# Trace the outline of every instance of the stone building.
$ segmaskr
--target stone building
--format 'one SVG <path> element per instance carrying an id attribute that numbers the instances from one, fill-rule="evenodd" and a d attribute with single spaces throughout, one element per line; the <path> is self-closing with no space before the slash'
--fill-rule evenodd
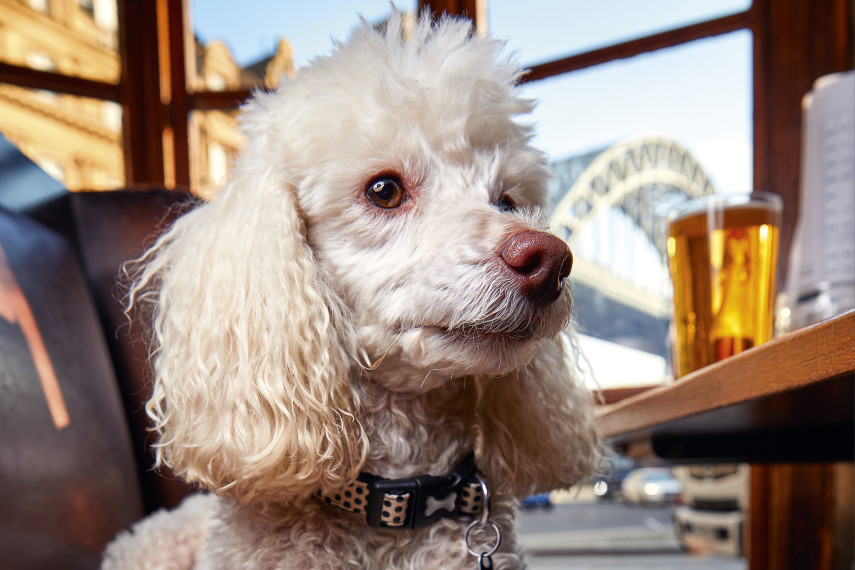
<path id="1" fill-rule="evenodd" d="M 122 143 L 122 108 L 117 103 L 19 87 L 0 83 L 0 131 L 43 169 L 71 190 L 106 190 L 124 187 L 125 182 Z M 116 6 L 115 0 L 1 0 L 0 5 L 0 62 L 110 83 L 118 83 L 121 74 Z M 270 57 L 244 68 L 235 63 L 227 46 L 218 40 L 205 45 L 196 42 L 196 59 L 190 87 L 196 90 L 221 91 L 261 84 L 274 85 L 282 73 L 294 75 L 291 44 L 283 39 Z M 206 197 L 223 182 L 241 141 L 236 128 L 236 112 L 194 111 L 189 118 L 191 137 L 191 190 Z"/>

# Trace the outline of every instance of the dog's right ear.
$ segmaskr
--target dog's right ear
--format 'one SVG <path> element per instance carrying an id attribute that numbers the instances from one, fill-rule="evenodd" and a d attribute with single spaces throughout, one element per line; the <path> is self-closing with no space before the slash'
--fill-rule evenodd
<path id="1" fill-rule="evenodd" d="M 158 464 L 166 464 L 187 481 L 241 500 L 279 501 L 308 495 L 317 490 L 333 491 L 355 478 L 367 452 L 367 441 L 358 418 L 359 400 L 349 380 L 349 366 L 355 350 L 350 316 L 309 248 L 293 189 L 266 166 L 258 172 L 244 171 L 212 202 L 203 204 L 180 218 L 136 264 L 128 305 L 151 305 L 154 385 L 147 409 L 159 437 L 156 446 Z"/>

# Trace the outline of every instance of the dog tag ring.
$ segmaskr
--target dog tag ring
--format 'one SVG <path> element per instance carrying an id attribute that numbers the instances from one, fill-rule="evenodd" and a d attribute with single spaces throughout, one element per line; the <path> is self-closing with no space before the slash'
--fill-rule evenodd
<path id="1" fill-rule="evenodd" d="M 488 521 L 487 525 L 483 525 L 480 520 L 476 520 L 467 527 L 464 538 L 468 552 L 472 555 L 478 557 L 478 566 L 479 570 L 490 569 L 493 567 L 491 557 L 498 549 L 501 543 L 501 533 L 497 524 L 492 521 Z M 476 527 L 481 527 L 488 526 L 492 527 L 495 533 L 495 544 L 488 548 L 484 546 L 480 547 L 481 551 L 474 549 L 470 542 L 470 533 Z"/>
<path id="2" fill-rule="evenodd" d="M 467 528 L 464 534 L 464 541 L 468 551 L 472 555 L 478 557 L 478 570 L 487 570 L 493 568 L 491 556 L 497 551 L 501 543 L 502 538 L 500 529 L 496 523 L 490 519 L 490 496 L 488 487 L 486 481 L 480 473 L 476 473 L 475 477 L 480 485 L 482 490 L 483 500 L 482 511 L 480 519 L 472 522 Z M 495 534 L 495 543 L 490 547 L 481 546 L 479 550 L 475 550 L 470 542 L 470 537 L 472 530 L 477 527 L 485 528 L 491 526 Z"/>

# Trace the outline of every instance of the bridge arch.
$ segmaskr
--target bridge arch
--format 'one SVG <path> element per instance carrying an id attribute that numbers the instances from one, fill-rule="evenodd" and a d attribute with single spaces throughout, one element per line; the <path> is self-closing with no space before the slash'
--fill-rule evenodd
<path id="1" fill-rule="evenodd" d="M 619 143 L 598 154 L 566 191 L 554 209 L 550 219 L 550 224 L 554 232 L 573 246 L 585 228 L 606 208 L 614 207 L 619 209 L 639 227 L 661 255 L 665 255 L 665 229 L 661 219 L 668 206 L 683 200 L 716 192 L 713 184 L 695 158 L 677 142 L 662 136 L 645 136 Z"/>

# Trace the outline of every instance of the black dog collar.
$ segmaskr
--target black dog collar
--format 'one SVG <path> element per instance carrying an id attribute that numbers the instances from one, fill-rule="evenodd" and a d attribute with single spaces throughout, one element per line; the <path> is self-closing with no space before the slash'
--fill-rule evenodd
<path id="1" fill-rule="evenodd" d="M 428 526 L 438 519 L 465 517 L 471 519 L 482 513 L 484 498 L 481 484 L 476 477 L 478 469 L 474 462 L 474 454 L 469 453 L 460 464 L 447 474 L 442 476 L 421 475 L 402 479 L 388 479 L 362 472 L 357 480 L 344 489 L 330 495 L 318 492 L 314 495 L 328 504 L 345 510 L 365 514 L 368 525 L 378 528 L 413 529 Z"/>

